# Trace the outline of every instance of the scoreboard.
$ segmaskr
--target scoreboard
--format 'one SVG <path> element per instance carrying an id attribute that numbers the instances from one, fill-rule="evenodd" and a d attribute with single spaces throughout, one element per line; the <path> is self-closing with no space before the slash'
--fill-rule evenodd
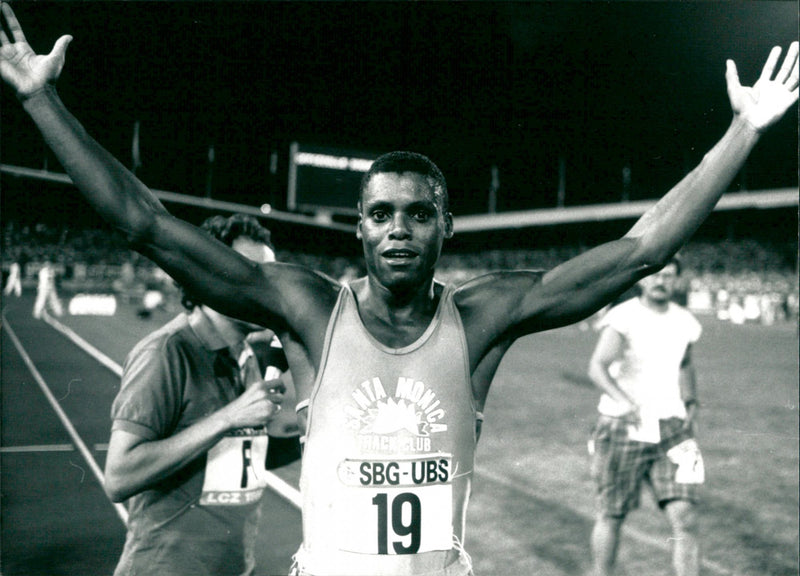
<path id="1" fill-rule="evenodd" d="M 288 184 L 287 207 L 290 211 L 302 211 L 318 213 L 356 215 L 359 189 L 363 174 L 368 171 L 374 159 L 379 155 L 362 151 L 342 148 L 306 145 L 294 141 L 290 146 L 288 174 Z"/>

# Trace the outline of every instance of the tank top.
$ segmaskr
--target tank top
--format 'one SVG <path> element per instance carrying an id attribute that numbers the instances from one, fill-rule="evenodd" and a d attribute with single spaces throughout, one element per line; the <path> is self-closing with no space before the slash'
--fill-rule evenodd
<path id="1" fill-rule="evenodd" d="M 451 286 L 444 287 L 438 308 L 429 326 L 417 341 L 396 350 L 377 341 L 362 323 L 352 290 L 343 286 L 327 329 L 320 369 L 310 398 L 301 481 L 304 541 L 301 549 L 305 571 L 314 575 L 406 575 L 436 572 L 459 558 L 454 543 L 463 543 L 465 519 L 472 478 L 476 443 L 476 413 L 472 394 L 465 336 Z"/>

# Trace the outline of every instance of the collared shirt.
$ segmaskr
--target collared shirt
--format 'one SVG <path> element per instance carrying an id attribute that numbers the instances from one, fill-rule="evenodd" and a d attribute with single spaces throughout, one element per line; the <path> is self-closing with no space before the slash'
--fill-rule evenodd
<path id="1" fill-rule="evenodd" d="M 258 474 L 266 459 L 258 450 L 266 451 L 266 436 L 249 432 L 223 438 L 218 445 L 174 474 L 128 500 L 129 522 L 126 543 L 115 575 L 236 575 L 246 573 L 252 566 L 252 558 L 246 558 L 244 542 L 255 529 L 254 515 L 260 495 Z M 240 394 L 236 364 L 232 363 L 225 341 L 199 306 L 190 315 L 182 314 L 140 342 L 126 358 L 120 391 L 112 406 L 112 430 L 123 430 L 151 441 L 173 436 L 231 402 Z M 228 490 L 232 468 L 227 461 L 215 469 L 214 462 L 227 445 L 226 455 L 237 441 L 236 486 Z"/>

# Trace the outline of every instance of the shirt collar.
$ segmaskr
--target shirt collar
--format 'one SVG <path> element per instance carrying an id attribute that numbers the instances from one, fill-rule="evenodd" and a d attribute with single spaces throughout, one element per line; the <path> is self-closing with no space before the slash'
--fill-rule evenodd
<path id="1" fill-rule="evenodd" d="M 228 348 L 228 344 L 204 312 L 200 306 L 196 306 L 188 316 L 188 323 L 195 334 L 206 348 L 211 351 L 217 351 Z"/>

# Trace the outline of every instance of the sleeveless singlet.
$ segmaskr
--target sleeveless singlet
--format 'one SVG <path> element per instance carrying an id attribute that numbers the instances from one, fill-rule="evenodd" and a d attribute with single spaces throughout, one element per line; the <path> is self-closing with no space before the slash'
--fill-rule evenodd
<path id="1" fill-rule="evenodd" d="M 344 286 L 328 326 L 320 369 L 310 400 L 301 481 L 304 541 L 300 552 L 305 572 L 315 575 L 402 575 L 433 573 L 456 561 L 459 555 L 453 544 L 463 542 L 465 518 L 473 471 L 476 442 L 476 413 L 471 389 L 466 340 L 450 286 L 444 288 L 435 316 L 422 336 L 410 345 L 396 350 L 379 343 L 362 324 L 351 288 Z"/>

